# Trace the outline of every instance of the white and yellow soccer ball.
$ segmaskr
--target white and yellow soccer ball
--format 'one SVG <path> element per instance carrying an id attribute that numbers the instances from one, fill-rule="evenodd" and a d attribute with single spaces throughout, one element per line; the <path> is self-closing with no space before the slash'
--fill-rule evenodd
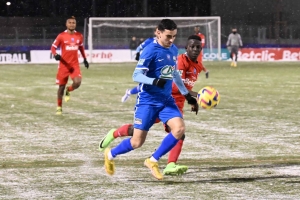
<path id="1" fill-rule="evenodd" d="M 208 110 L 214 108 L 219 104 L 220 100 L 220 96 L 219 92 L 213 87 L 211 86 L 207 86 L 203 88 L 198 92 L 197 99 L 197 101 L 200 107 L 201 107 Z"/>

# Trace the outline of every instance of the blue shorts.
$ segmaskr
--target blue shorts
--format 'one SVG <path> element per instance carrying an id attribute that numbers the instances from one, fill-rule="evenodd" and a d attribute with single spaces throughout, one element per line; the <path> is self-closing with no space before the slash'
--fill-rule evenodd
<path id="1" fill-rule="evenodd" d="M 150 102 L 146 104 L 136 104 L 135 108 L 134 121 L 134 128 L 136 128 L 142 130 L 149 131 L 149 130 L 155 122 L 158 117 L 165 125 L 167 121 L 173 118 L 178 117 L 182 118 L 182 115 L 177 106 L 173 98 L 169 98 L 166 102 L 162 103 L 158 103 L 152 104 Z"/>

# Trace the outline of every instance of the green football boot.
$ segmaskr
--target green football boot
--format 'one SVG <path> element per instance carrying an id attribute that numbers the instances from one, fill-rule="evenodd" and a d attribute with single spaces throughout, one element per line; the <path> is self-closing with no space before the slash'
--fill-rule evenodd
<path id="1" fill-rule="evenodd" d="M 113 134 L 116 129 L 111 129 L 100 142 L 99 145 L 99 149 L 100 151 L 104 151 L 110 144 L 115 138 L 114 138 Z"/>
<path id="2" fill-rule="evenodd" d="M 177 165 L 176 163 L 172 162 L 170 162 L 163 171 L 163 174 L 166 175 L 181 175 L 185 173 L 188 169 L 188 167 L 184 165 Z"/>

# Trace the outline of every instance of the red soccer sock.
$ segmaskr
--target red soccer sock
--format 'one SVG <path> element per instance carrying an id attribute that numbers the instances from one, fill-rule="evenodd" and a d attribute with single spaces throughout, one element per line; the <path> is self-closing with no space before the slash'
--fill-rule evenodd
<path id="1" fill-rule="evenodd" d="M 180 139 L 177 143 L 171 150 L 169 154 L 168 161 L 168 163 L 172 162 L 176 163 L 181 152 L 183 144 L 183 140 Z"/>
<path id="2" fill-rule="evenodd" d="M 68 87 L 67 86 L 67 90 L 70 92 L 74 90 L 72 86 L 72 85 Z"/>
<path id="3" fill-rule="evenodd" d="M 127 136 L 129 136 L 128 130 L 131 125 L 132 127 L 132 124 L 127 124 L 123 125 L 120 127 L 115 131 L 114 132 L 113 134 L 114 138 L 122 137 Z"/>
<path id="4" fill-rule="evenodd" d="M 57 99 L 57 105 L 58 107 L 62 107 L 62 99 Z"/>

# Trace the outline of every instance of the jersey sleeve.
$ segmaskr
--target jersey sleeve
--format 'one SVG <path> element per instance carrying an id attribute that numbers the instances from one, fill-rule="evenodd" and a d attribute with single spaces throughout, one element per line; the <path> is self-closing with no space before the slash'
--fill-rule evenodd
<path id="1" fill-rule="evenodd" d="M 182 81 L 183 80 L 185 79 L 186 70 L 183 56 L 184 56 L 186 55 L 182 54 L 178 56 L 177 64 L 177 68 L 178 72 L 181 77 Z M 175 83 L 176 82 L 173 82 L 172 87 L 172 93 L 174 94 L 178 94 L 180 93 L 179 89 Z"/>
<path id="2" fill-rule="evenodd" d="M 60 33 L 56 38 L 52 44 L 52 45 L 54 48 L 58 48 L 61 44 L 61 39 L 62 37 Z"/>
<path id="3" fill-rule="evenodd" d="M 240 46 L 243 46 L 242 40 L 240 34 L 238 35 L 239 41 Z"/>
<path id="4" fill-rule="evenodd" d="M 180 55 L 179 57 L 178 55 L 178 59 L 177 70 L 179 71 L 179 75 L 180 74 L 182 79 L 185 79 L 186 70 L 185 63 L 183 57 L 185 55 Z"/>
<path id="5" fill-rule="evenodd" d="M 153 49 L 151 48 L 146 47 L 141 55 L 136 67 L 136 69 L 150 70 L 149 69 L 149 65 L 154 58 L 154 56 L 157 54 L 151 50 Z"/>
<path id="6" fill-rule="evenodd" d="M 177 70 L 174 70 L 173 75 L 173 82 L 175 85 L 173 86 L 172 84 L 172 90 L 173 92 L 173 87 L 175 86 L 177 87 L 179 92 L 183 95 L 185 95 L 189 93 L 189 91 L 187 89 L 180 76 L 181 76 Z"/>
<path id="7" fill-rule="evenodd" d="M 56 54 L 56 50 L 61 44 L 62 37 L 60 33 L 56 38 L 52 44 L 51 49 L 52 54 L 55 55 Z"/>

